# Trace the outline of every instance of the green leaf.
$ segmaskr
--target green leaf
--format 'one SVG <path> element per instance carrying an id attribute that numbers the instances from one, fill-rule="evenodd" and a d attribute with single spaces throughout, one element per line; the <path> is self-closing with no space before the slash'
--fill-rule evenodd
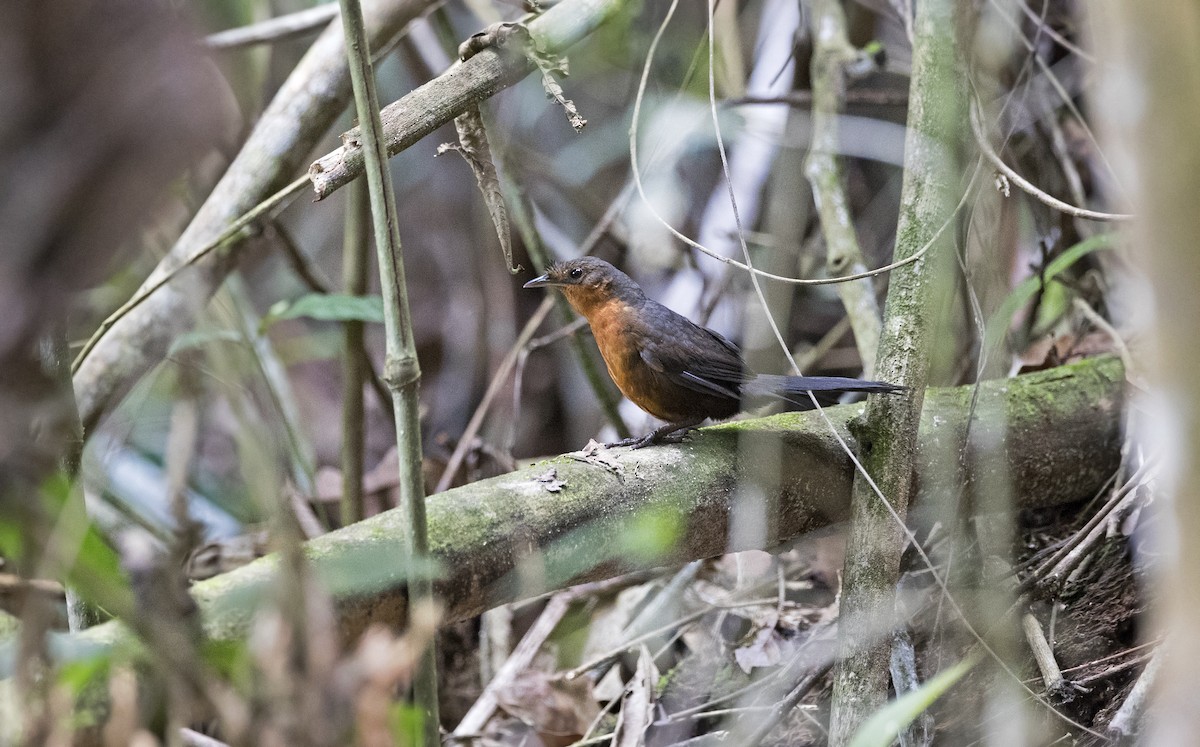
<path id="1" fill-rule="evenodd" d="M 861 52 L 865 55 L 872 57 L 874 57 L 885 51 L 883 43 L 877 40 L 872 40 L 862 47 Z"/>
<path id="2" fill-rule="evenodd" d="M 994 350 L 1004 338 L 1017 312 L 1031 300 L 1042 287 L 1043 281 L 1047 284 L 1086 255 L 1098 250 L 1111 248 L 1115 244 L 1116 234 L 1108 233 L 1095 236 L 1073 245 L 1050 262 L 1042 275 L 1029 277 L 1021 283 L 1009 294 L 987 322 L 985 337 L 985 350 Z"/>
<path id="3" fill-rule="evenodd" d="M 415 747 L 423 743 L 424 721 L 424 713 L 420 708 L 402 703 L 398 703 L 391 707 L 388 714 L 388 720 L 392 736 L 396 744 L 406 747 Z"/>
<path id="4" fill-rule="evenodd" d="M 1058 282 L 1049 282 L 1046 286 L 1037 304 L 1035 317 L 1030 329 L 1033 337 L 1039 337 L 1052 329 L 1072 307 L 1072 300 L 1076 295 L 1075 291 Z"/>
<path id="5" fill-rule="evenodd" d="M 70 566 L 65 569 L 67 582 L 86 600 L 117 616 L 130 614 L 133 609 L 133 595 L 116 552 L 87 516 L 82 499 L 82 494 L 60 470 L 41 485 L 40 497 L 48 514 L 56 517 L 55 523 L 56 531 L 52 533 L 44 550 L 50 552 L 56 561 L 70 562 Z"/>
<path id="6" fill-rule="evenodd" d="M 110 671 L 112 660 L 112 651 L 106 651 L 94 656 L 86 656 L 76 660 L 68 661 L 60 666 L 58 670 L 58 682 L 68 688 L 71 693 L 77 697 L 88 687 L 100 682 L 107 677 Z"/>
<path id="7" fill-rule="evenodd" d="M 203 641 L 201 650 L 203 659 L 220 676 L 244 692 L 251 692 L 254 685 L 253 661 L 245 639 L 237 638 L 225 640 L 208 638 Z"/>
<path id="8" fill-rule="evenodd" d="M 0 555 L 12 559 L 23 557 L 25 550 L 25 535 L 22 529 L 22 525 L 17 521 L 4 518 L 0 520 Z"/>
<path id="9" fill-rule="evenodd" d="M 357 321 L 382 324 L 384 320 L 383 302 L 380 296 L 355 296 L 340 294 L 324 294 L 314 293 L 302 296 L 296 299 L 279 301 L 271 307 L 259 326 L 261 330 L 280 320 L 298 318 L 310 318 L 315 320 L 336 322 Z"/>
<path id="10" fill-rule="evenodd" d="M 850 742 L 850 747 L 889 747 L 901 732 L 918 716 L 977 664 L 978 659 L 973 657 L 964 660 L 930 679 L 919 688 L 887 704 L 864 722 Z"/>

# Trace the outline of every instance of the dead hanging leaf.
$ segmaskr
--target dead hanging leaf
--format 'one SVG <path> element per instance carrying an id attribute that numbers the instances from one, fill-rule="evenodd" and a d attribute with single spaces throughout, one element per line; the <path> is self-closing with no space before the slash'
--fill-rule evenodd
<path id="1" fill-rule="evenodd" d="M 588 121 L 580 114 L 573 101 L 565 96 L 564 90 L 558 82 L 556 76 L 565 77 L 569 75 L 567 57 L 547 51 L 538 44 L 524 24 L 512 22 L 505 22 L 492 25 L 470 37 L 459 46 L 459 58 L 464 61 L 486 48 L 503 46 L 511 37 L 521 37 L 525 55 L 535 64 L 541 74 L 543 87 L 548 97 L 556 101 L 566 112 L 569 123 L 576 132 L 581 131 Z"/>
<path id="2" fill-rule="evenodd" d="M 566 78 L 569 74 L 567 57 L 561 55 L 550 53 L 540 47 L 526 29 L 525 36 L 526 53 L 538 68 L 542 77 L 542 84 L 547 96 L 555 100 L 566 112 L 570 125 L 578 133 L 588 122 L 580 113 L 572 100 L 566 98 L 564 91 L 555 78 L 556 74 Z"/>
<path id="3" fill-rule="evenodd" d="M 567 113 L 569 122 L 574 130 L 578 132 L 587 124 L 587 120 L 578 111 L 572 100 L 566 98 L 562 89 L 554 79 L 543 70 L 543 86 L 547 93 L 563 107 Z"/>
<path id="4" fill-rule="evenodd" d="M 472 107 L 454 119 L 459 141 L 458 145 L 447 143 L 438 146 L 436 156 L 451 150 L 458 151 L 471 167 L 495 227 L 508 270 L 515 275 L 524 268 L 513 264 L 509 219 L 481 113 L 478 107 Z M 543 87 L 549 97 L 557 101 L 567 113 L 569 123 L 577 132 L 586 125 L 586 121 L 555 79 L 555 74 L 566 77 L 568 73 L 566 57 L 546 52 L 536 43 L 525 24 L 510 22 L 494 24 L 470 37 L 459 46 L 460 60 L 466 61 L 486 48 L 503 46 L 511 37 L 519 36 L 522 41 L 523 52 L 541 72 Z"/>
<path id="5" fill-rule="evenodd" d="M 459 145 L 443 144 L 437 148 L 437 156 L 451 150 L 458 151 L 470 166 L 476 177 L 477 183 L 495 227 L 508 270 L 513 275 L 524 269 L 519 265 L 513 265 L 509 218 L 495 166 L 493 162 L 484 124 L 480 110 L 473 106 L 454 120 L 459 139 Z"/>

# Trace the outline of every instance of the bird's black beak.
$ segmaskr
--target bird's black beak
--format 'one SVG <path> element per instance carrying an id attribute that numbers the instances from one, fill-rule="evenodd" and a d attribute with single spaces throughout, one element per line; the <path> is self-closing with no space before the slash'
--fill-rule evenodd
<path id="1" fill-rule="evenodd" d="M 553 286 L 558 284 L 553 282 L 550 278 L 549 274 L 545 274 L 529 281 L 522 286 L 526 289 Z"/>

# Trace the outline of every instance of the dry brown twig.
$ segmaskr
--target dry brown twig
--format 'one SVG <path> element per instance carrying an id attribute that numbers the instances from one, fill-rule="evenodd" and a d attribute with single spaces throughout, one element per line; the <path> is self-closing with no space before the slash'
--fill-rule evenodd
<path id="1" fill-rule="evenodd" d="M 1154 461 L 1146 461 L 1140 466 L 1125 484 L 1115 491 L 1109 499 L 1062 547 L 1040 566 L 1031 579 L 1022 584 L 1023 589 L 1035 582 L 1044 589 L 1058 589 L 1104 533 L 1109 519 L 1132 500 L 1138 488 L 1151 479 L 1156 469 Z"/>

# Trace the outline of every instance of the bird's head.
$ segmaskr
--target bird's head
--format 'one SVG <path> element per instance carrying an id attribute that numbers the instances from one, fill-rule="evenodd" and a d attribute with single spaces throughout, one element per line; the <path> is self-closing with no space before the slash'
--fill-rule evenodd
<path id="1" fill-rule="evenodd" d="M 606 261 L 592 257 L 584 257 L 553 264 L 545 274 L 526 283 L 523 288 L 559 287 L 575 310 L 586 316 L 602 305 L 613 300 L 630 304 L 642 299 L 644 295 L 639 286 L 627 275 Z"/>

